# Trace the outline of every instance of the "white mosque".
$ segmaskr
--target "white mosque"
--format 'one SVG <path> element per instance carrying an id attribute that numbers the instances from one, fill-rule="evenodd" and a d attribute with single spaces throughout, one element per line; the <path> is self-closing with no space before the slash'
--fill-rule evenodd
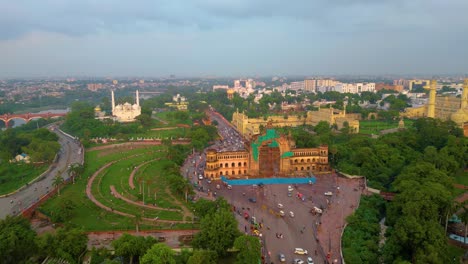
<path id="1" fill-rule="evenodd" d="M 135 121 L 135 118 L 141 114 L 141 107 L 139 103 L 139 92 L 137 89 L 136 94 L 136 101 L 133 105 L 127 102 L 123 104 L 115 105 L 114 93 L 113 89 L 111 93 L 112 97 L 112 114 L 116 119 L 117 121 L 122 122 L 131 122 Z"/>

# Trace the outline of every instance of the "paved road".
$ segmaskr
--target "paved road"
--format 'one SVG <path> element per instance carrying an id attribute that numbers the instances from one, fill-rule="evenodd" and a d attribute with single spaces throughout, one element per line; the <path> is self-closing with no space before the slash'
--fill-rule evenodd
<path id="1" fill-rule="evenodd" d="M 283 252 L 289 264 L 294 259 L 306 260 L 307 256 L 294 254 L 294 248 L 302 248 L 308 250 L 310 256 L 314 259 L 314 263 L 324 263 L 328 262 L 326 257 L 328 252 L 332 253 L 330 261 L 338 260 L 336 263 L 340 263 L 340 235 L 345 222 L 345 218 L 352 213 L 357 206 L 361 192 L 359 180 L 350 180 L 338 178 L 336 174 L 317 175 L 317 183 L 313 185 L 304 184 L 295 186 L 291 197 L 288 196 L 288 185 L 267 185 L 262 188 L 254 188 L 250 186 L 232 186 L 232 190 L 228 190 L 220 181 L 214 181 L 210 184 L 205 180 L 199 180 L 198 175 L 203 173 L 205 162 L 205 153 L 194 153 L 186 161 L 181 172 L 188 177 L 192 182 L 196 182 L 203 187 L 204 192 L 197 192 L 198 197 L 206 197 L 207 189 L 214 193 L 227 199 L 236 209 L 235 215 L 239 223 L 239 230 L 244 231 L 251 235 L 249 222 L 244 219 L 244 213 L 256 217 L 257 221 L 263 223 L 263 227 L 260 231 L 267 250 L 272 255 L 266 259 L 267 263 L 279 263 L 278 254 Z M 213 112 L 209 112 L 210 117 L 218 122 L 218 132 L 224 139 L 216 140 L 213 145 L 209 147 L 221 151 L 225 150 L 242 149 L 245 140 L 226 120 L 219 117 Z M 324 209 L 322 216 L 309 213 L 314 206 Z M 307 199 L 303 201 L 295 197 L 299 191 Z M 286 213 L 284 217 L 276 215 L 281 209 Z M 252 203 L 247 199 L 256 197 L 256 203 Z M 333 192 L 332 196 L 325 196 L 324 192 Z M 294 212 L 294 218 L 289 215 L 290 211 Z M 283 205 L 282 209 L 278 208 L 278 203 Z M 278 238 L 278 234 L 282 234 L 282 238 Z M 219 185 L 220 189 L 215 188 Z"/>
<path id="2" fill-rule="evenodd" d="M 49 192 L 53 187 L 52 185 L 53 179 L 59 171 L 62 171 L 62 176 L 65 180 L 69 178 L 67 171 L 69 164 L 76 163 L 83 163 L 80 143 L 65 135 L 57 129 L 53 130 L 59 137 L 59 141 L 61 148 L 58 155 L 59 155 L 57 162 L 52 165 L 50 171 L 41 179 L 29 185 L 20 191 L 8 197 L 0 198 L 0 219 L 4 219 L 8 215 L 15 215 L 27 208 L 37 201 L 41 197 Z"/>

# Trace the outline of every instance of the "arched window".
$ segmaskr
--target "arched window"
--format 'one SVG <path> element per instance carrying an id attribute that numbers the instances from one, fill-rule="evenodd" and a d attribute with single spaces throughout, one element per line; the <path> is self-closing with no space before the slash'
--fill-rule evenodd
<path id="1" fill-rule="evenodd" d="M 310 167 L 307 167 L 307 171 L 311 170 L 310 169 Z"/>
<path id="2" fill-rule="evenodd" d="M 309 157 L 307 160 L 307 163 L 311 162 L 310 161 Z"/>
<path id="3" fill-rule="evenodd" d="M 301 159 L 301 163 L 305 162 L 304 161 L 304 159 Z"/>
<path id="4" fill-rule="evenodd" d="M 247 166 L 247 164 L 248 163 L 244 162 L 244 166 Z"/>
<path id="5" fill-rule="evenodd" d="M 305 170 L 304 169 L 304 167 L 301 167 L 301 171 Z"/>
<path id="6" fill-rule="evenodd" d="M 225 168 L 228 168 L 228 163 L 225 163 Z"/>
<path id="7" fill-rule="evenodd" d="M 223 174 L 222 170 L 221 172 L 220 170 L 220 176 L 224 175 Z"/>
<path id="8" fill-rule="evenodd" d="M 223 168 L 223 164 L 221 162 L 220 167 L 221 168 Z"/>
<path id="9" fill-rule="evenodd" d="M 242 174 L 240 169 L 238 172 L 239 176 L 240 175 Z"/>
<path id="10" fill-rule="evenodd" d="M 233 169 L 232 174 L 233 175 L 235 175 L 235 171 Z"/>
<path id="11" fill-rule="evenodd" d="M 242 165 L 242 163 L 240 162 L 238 162 L 238 167 L 241 167 Z"/>
<path id="12" fill-rule="evenodd" d="M 235 168 L 235 163 L 234 162 L 231 164 L 233 168 L 234 166 Z"/>

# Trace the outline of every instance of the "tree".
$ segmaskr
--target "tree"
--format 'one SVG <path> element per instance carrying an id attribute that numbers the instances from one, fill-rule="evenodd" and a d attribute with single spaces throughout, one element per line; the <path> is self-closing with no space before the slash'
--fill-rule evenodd
<path id="1" fill-rule="evenodd" d="M 57 222 L 63 222 L 67 221 L 72 217 L 74 209 L 76 208 L 76 204 L 75 204 L 74 200 L 73 200 L 69 198 L 65 198 L 58 201 L 58 210 L 52 212 L 51 215 L 52 221 Z"/>
<path id="2" fill-rule="evenodd" d="M 56 175 L 53 179 L 52 185 L 56 188 L 57 188 L 58 194 L 59 197 L 60 195 L 60 186 L 63 182 L 63 180 L 62 175 L 61 177 L 62 172 L 63 171 L 59 170 Z"/>
<path id="3" fill-rule="evenodd" d="M 137 234 L 139 232 L 139 228 L 140 224 L 142 221 L 142 214 L 140 213 L 136 213 L 134 216 L 134 221 L 136 229 Z"/>
<path id="4" fill-rule="evenodd" d="M 261 260 L 261 245 L 259 240 L 257 237 L 246 235 L 241 236 L 237 237 L 234 243 L 234 247 L 239 250 L 237 257 L 236 264 L 258 264 Z"/>
<path id="5" fill-rule="evenodd" d="M 188 259 L 187 264 L 216 264 L 218 260 L 218 259 L 217 255 L 215 251 L 207 250 L 195 250 L 194 252 L 193 250 L 193 255 Z"/>
<path id="6" fill-rule="evenodd" d="M 133 236 L 128 234 L 123 234 L 122 236 L 112 242 L 112 246 L 113 246 L 115 250 L 115 255 L 124 257 L 125 263 L 133 263 L 134 259 L 137 259 L 145 254 L 147 250 L 157 243 L 156 239 L 152 237 Z"/>
<path id="7" fill-rule="evenodd" d="M 0 242 L 1 262 L 9 264 L 20 263 L 26 262 L 36 251 L 37 246 L 35 245 L 36 232 L 32 230 L 28 220 L 20 216 L 13 217 L 8 215 L 6 218 L 0 221 Z"/>
<path id="8" fill-rule="evenodd" d="M 83 230 L 75 228 L 58 228 L 55 234 L 47 233 L 43 235 L 38 238 L 38 244 L 40 251 L 45 257 L 49 257 L 62 258 L 66 260 L 71 263 L 79 263 L 78 259 L 85 251 L 87 246 L 88 238 L 86 234 Z"/>
<path id="9" fill-rule="evenodd" d="M 452 188 L 451 181 L 445 172 L 436 169 L 433 164 L 425 162 L 418 162 L 407 167 L 397 178 L 394 183 L 395 190 L 399 192 L 391 203 L 387 214 L 388 224 L 393 227 L 393 231 L 389 237 L 389 245 L 398 245 L 400 246 L 385 250 L 387 259 L 398 256 L 416 263 L 447 263 L 447 246 L 444 229 L 441 224 L 446 216 L 446 209 L 452 202 Z"/>
<path id="10" fill-rule="evenodd" d="M 68 168 L 67 172 L 70 178 L 72 179 L 73 183 L 75 183 L 75 178 L 81 175 L 84 171 L 84 165 L 77 163 L 72 163 Z"/>
<path id="11" fill-rule="evenodd" d="M 176 264 L 175 255 L 173 250 L 168 246 L 162 243 L 158 243 L 158 244 L 153 245 L 142 258 L 141 260 L 141 264 L 156 264 L 154 263 L 163 264 Z"/>
<path id="12" fill-rule="evenodd" d="M 237 222 L 230 210 L 223 209 L 219 209 L 215 212 L 204 217 L 201 221 L 201 231 L 196 234 L 192 243 L 195 249 L 206 249 L 213 250 L 220 256 L 225 256 L 227 252 L 227 249 L 232 247 L 235 239 L 241 234 L 237 227 Z"/>

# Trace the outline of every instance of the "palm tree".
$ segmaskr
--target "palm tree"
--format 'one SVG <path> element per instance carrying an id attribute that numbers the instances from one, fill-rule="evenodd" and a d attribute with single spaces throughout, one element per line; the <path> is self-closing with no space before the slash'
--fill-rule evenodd
<path id="1" fill-rule="evenodd" d="M 139 230 L 139 227 L 142 220 L 142 215 L 141 213 L 137 213 L 134 215 L 135 219 L 134 217 L 134 222 L 136 226 L 136 231 L 138 234 Z"/>
<path id="2" fill-rule="evenodd" d="M 67 172 L 69 176 L 72 180 L 74 184 L 75 182 L 75 177 L 80 176 L 84 171 L 84 167 L 83 165 L 78 163 L 73 163 L 75 164 L 71 164 L 68 169 Z"/>
<path id="3" fill-rule="evenodd" d="M 54 178 L 52 184 L 56 189 L 57 187 L 58 195 L 59 197 L 60 195 L 60 186 L 63 182 L 63 179 L 61 175 L 62 172 L 60 170 Z"/>

